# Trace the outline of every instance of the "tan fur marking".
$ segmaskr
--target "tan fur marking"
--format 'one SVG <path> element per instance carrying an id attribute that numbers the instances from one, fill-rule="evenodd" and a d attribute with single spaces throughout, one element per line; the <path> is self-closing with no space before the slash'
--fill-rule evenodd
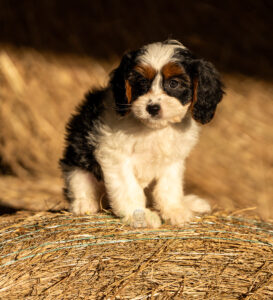
<path id="1" fill-rule="evenodd" d="M 128 104 L 131 103 L 132 99 L 132 92 L 131 87 L 127 79 L 125 82 L 126 92 L 126 96 L 128 100 Z"/>
<path id="2" fill-rule="evenodd" d="M 177 63 L 173 62 L 169 62 L 168 64 L 164 65 L 162 69 L 162 73 L 165 79 L 167 79 L 175 76 L 184 75 L 185 79 L 187 79 L 188 82 L 189 80 L 188 75 L 186 73 L 183 67 L 179 66 Z"/>
<path id="3" fill-rule="evenodd" d="M 151 66 L 147 65 L 143 65 L 139 64 L 140 65 L 135 66 L 134 70 L 141 74 L 142 75 L 146 78 L 150 80 L 154 79 L 154 78 L 156 74 L 156 70 Z"/>
<path id="4" fill-rule="evenodd" d="M 191 113 L 193 110 L 194 105 L 197 101 L 197 97 L 198 85 L 198 81 L 196 77 L 193 81 L 193 97 L 191 105 Z"/>

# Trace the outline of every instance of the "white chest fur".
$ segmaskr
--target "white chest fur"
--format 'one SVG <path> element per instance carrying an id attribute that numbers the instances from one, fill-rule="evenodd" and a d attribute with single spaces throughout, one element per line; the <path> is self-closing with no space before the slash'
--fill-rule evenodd
<path id="1" fill-rule="evenodd" d="M 144 186 L 148 184 L 161 173 L 166 166 L 181 161 L 181 165 L 198 139 L 198 125 L 189 118 L 178 124 L 173 124 L 161 129 L 150 129 L 133 118 L 128 117 L 120 120 L 110 118 L 106 124 L 98 128 L 100 132 L 99 137 L 97 141 L 95 154 L 96 158 L 102 167 L 102 169 L 111 169 L 112 173 L 119 169 L 122 165 L 126 168 L 131 168 L 139 182 Z"/>

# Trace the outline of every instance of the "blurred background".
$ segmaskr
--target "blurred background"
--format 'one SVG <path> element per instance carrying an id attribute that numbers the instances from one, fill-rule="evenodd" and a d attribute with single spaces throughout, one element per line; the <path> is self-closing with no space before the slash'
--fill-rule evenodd
<path id="1" fill-rule="evenodd" d="M 226 88 L 226 94 L 212 122 L 204 126 L 199 143 L 188 160 L 186 175 L 186 190 L 209 199 L 215 210 L 226 209 L 234 214 L 249 213 L 273 221 L 273 129 L 273 81 L 273 41 L 272 37 L 273 21 L 273 2 L 269 0 L 214 1 L 154 0 L 94 0 L 90 1 L 34 0 L 0 0 L 0 214 L 13 212 L 19 209 L 42 210 L 56 210 L 66 208 L 67 204 L 62 197 L 62 182 L 57 164 L 63 150 L 64 130 L 68 117 L 89 89 L 107 84 L 109 72 L 116 66 L 122 54 L 127 50 L 137 48 L 143 44 L 170 38 L 178 39 L 198 56 L 213 62 L 222 75 Z"/>

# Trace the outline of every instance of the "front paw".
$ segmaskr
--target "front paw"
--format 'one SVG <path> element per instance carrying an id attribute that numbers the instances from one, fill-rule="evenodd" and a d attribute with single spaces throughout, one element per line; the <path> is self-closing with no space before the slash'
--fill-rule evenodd
<path id="1" fill-rule="evenodd" d="M 188 222 L 192 219 L 193 215 L 192 211 L 188 208 L 183 206 L 178 206 L 180 207 L 173 207 L 172 209 L 168 209 L 168 211 L 165 211 L 162 213 L 162 217 L 166 222 L 171 224 L 172 225 L 179 226 L 179 227 L 184 225 L 184 224 Z"/>
<path id="2" fill-rule="evenodd" d="M 98 212 L 99 208 L 98 203 L 93 202 L 88 199 L 76 199 L 71 203 L 70 210 L 74 215 L 88 215 L 93 214 Z"/>
<path id="3" fill-rule="evenodd" d="M 139 208 L 141 209 L 137 209 L 131 214 L 129 214 L 122 218 L 122 222 L 131 226 L 131 227 L 138 228 L 150 227 L 151 228 L 156 228 L 160 227 L 161 223 L 161 220 L 159 216 L 156 212 L 154 212 L 149 209 L 145 209 Z"/>

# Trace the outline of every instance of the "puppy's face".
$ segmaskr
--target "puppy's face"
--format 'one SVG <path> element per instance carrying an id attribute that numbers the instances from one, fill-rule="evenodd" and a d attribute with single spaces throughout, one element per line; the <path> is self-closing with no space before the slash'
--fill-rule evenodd
<path id="1" fill-rule="evenodd" d="M 191 99 L 191 83 L 189 77 L 182 66 L 175 62 L 168 62 L 157 69 L 150 64 L 143 62 L 140 60 L 130 73 L 126 83 L 127 96 L 131 105 L 131 110 L 135 117 L 148 126 L 154 128 L 159 128 L 167 126 L 170 123 L 176 123 L 181 122 L 189 107 Z"/>
<path id="2" fill-rule="evenodd" d="M 111 82 L 118 112 L 122 115 L 132 113 L 136 118 L 149 127 L 154 128 L 160 128 L 165 127 L 172 123 L 178 123 L 182 121 L 188 111 L 191 110 L 193 118 L 202 123 L 206 123 L 212 119 L 217 104 L 221 99 L 223 94 L 221 82 L 215 69 L 210 63 L 195 59 L 191 53 L 180 43 L 176 41 L 165 41 L 167 42 L 150 44 L 136 51 L 126 54 L 123 58 L 119 67 L 113 72 Z"/>

